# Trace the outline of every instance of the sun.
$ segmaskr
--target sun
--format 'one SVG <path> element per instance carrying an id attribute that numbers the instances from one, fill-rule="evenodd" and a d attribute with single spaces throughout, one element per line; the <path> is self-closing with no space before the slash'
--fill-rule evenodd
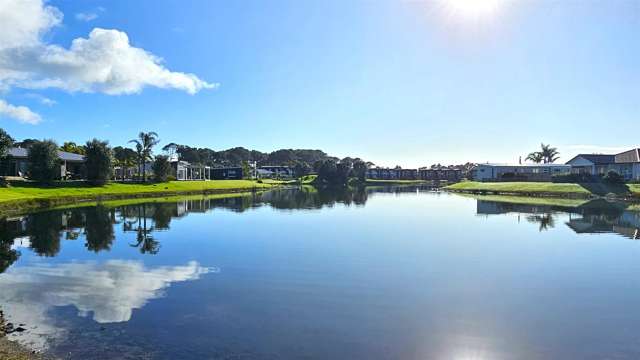
<path id="1" fill-rule="evenodd" d="M 451 14 L 463 18 L 476 19 L 476 20 L 493 17 L 502 7 L 505 0 L 442 0 L 443 4 Z"/>

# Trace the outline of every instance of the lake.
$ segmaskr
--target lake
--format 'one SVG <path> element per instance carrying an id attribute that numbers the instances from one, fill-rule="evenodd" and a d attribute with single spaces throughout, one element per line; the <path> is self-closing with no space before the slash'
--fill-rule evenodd
<path id="1" fill-rule="evenodd" d="M 311 189 L 286 189 L 237 197 L 160 199 L 139 203 L 116 203 L 40 212 L 0 221 L 0 305 L 11 323 L 22 324 L 26 331 L 9 335 L 25 345 L 71 359 L 640 359 L 640 241 L 640 208 L 620 203 L 490 197 L 480 198 L 431 191 L 425 188 L 406 187 L 345 191 L 318 191 Z"/>

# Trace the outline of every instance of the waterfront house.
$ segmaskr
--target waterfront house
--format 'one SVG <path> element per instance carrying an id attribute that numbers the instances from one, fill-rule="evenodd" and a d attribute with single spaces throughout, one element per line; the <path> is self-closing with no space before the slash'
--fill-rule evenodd
<path id="1" fill-rule="evenodd" d="M 610 171 L 614 171 L 623 176 L 626 181 L 635 180 L 640 180 L 640 149 L 635 148 L 618 154 L 580 154 L 569 160 L 566 164 L 571 166 L 571 174 L 586 174 L 596 176 L 602 176 L 606 174 Z"/>
<path id="2" fill-rule="evenodd" d="M 6 159 L 2 160 L 2 165 L 0 169 L 0 173 L 4 176 L 26 177 L 28 170 L 28 149 L 19 147 L 9 148 Z M 66 152 L 58 150 L 59 166 L 58 179 L 77 179 L 82 178 L 85 159 L 86 158 L 82 155 Z"/>
<path id="3" fill-rule="evenodd" d="M 567 174 L 571 173 L 571 166 L 564 164 L 479 164 L 474 173 L 474 178 L 479 181 L 551 181 L 553 176 Z"/>

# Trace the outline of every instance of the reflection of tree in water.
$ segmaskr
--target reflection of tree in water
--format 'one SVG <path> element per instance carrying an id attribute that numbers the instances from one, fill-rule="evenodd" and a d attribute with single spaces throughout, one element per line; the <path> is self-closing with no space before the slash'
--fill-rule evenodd
<path id="1" fill-rule="evenodd" d="M 14 262 L 18 260 L 20 254 L 17 250 L 11 249 L 13 243 L 14 237 L 14 232 L 10 227 L 11 224 L 7 221 L 1 220 L 0 223 L 0 273 L 2 273 L 11 266 Z"/>
<path id="2" fill-rule="evenodd" d="M 530 215 L 526 217 L 527 221 L 531 222 L 532 223 L 538 223 L 539 225 L 539 230 L 540 232 L 549 230 L 550 229 L 555 227 L 555 220 L 552 214 L 548 213 L 547 214 L 539 215 L 538 214 L 534 215 Z"/>
<path id="3" fill-rule="evenodd" d="M 50 257 L 55 256 L 60 250 L 60 242 L 61 232 L 63 228 L 61 212 L 57 211 L 52 211 L 48 212 L 36 213 L 29 216 L 27 220 L 27 233 L 29 234 L 30 246 L 37 255 Z"/>
<path id="4" fill-rule="evenodd" d="M 149 206 L 155 209 L 155 204 L 141 204 L 127 207 L 128 213 L 131 213 L 133 209 L 137 214 L 137 223 L 126 222 L 129 231 L 136 231 L 136 244 L 130 244 L 130 246 L 138 248 L 142 254 L 157 254 L 160 248 L 160 243 L 153 238 L 152 232 L 155 230 L 153 226 L 148 226 L 147 221 L 148 217 L 147 212 Z"/>
<path id="5" fill-rule="evenodd" d="M 86 242 L 85 247 L 89 250 L 96 252 L 104 250 L 110 250 L 113 242 L 115 238 L 113 226 L 115 222 L 115 211 L 109 209 L 99 204 L 98 206 L 85 209 L 85 215 L 86 219 L 85 224 L 85 228 Z"/>

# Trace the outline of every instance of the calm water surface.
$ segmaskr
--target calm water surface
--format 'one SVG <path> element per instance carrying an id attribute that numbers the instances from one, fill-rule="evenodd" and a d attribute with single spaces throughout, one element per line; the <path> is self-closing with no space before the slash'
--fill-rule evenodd
<path id="1" fill-rule="evenodd" d="M 640 213 L 625 205 L 601 202 L 567 206 L 518 205 L 410 188 L 349 193 L 282 190 L 254 196 L 223 199 L 188 198 L 178 201 L 161 201 L 123 206 L 101 206 L 44 212 L 0 221 L 0 305 L 13 323 L 24 324 L 28 331 L 10 336 L 32 347 L 74 359 L 640 359 L 640 241 Z"/>

